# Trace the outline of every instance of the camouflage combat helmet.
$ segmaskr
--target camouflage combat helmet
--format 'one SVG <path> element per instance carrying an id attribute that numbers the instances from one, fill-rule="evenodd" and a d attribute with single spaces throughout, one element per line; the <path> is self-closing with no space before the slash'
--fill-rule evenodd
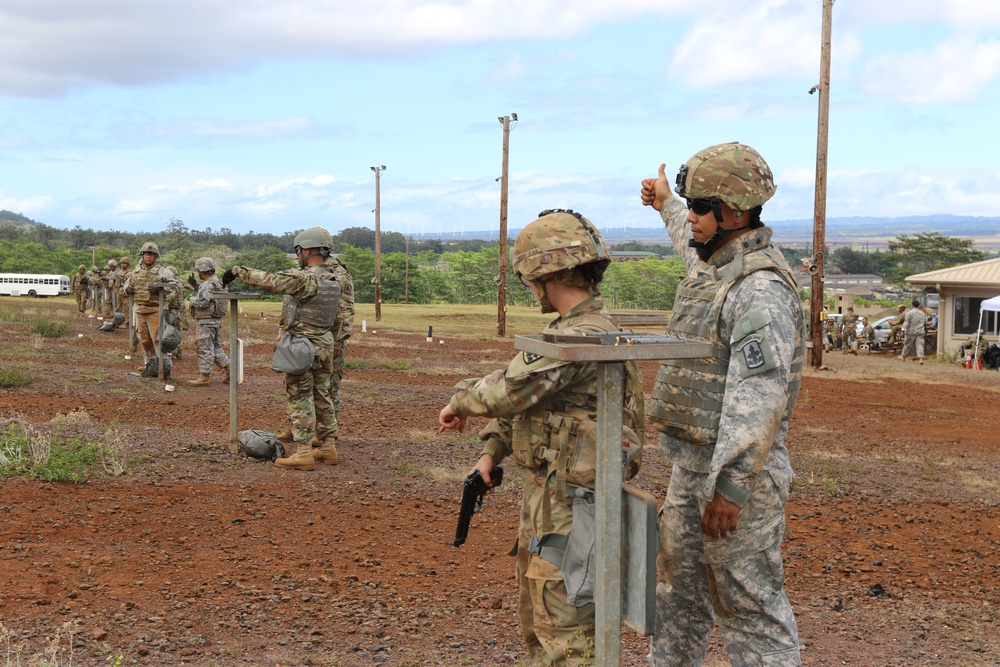
<path id="1" fill-rule="evenodd" d="M 165 267 L 167 271 L 171 273 L 175 278 L 178 274 L 176 267 L 172 266 L 169 266 Z"/>
<path id="2" fill-rule="evenodd" d="M 699 151 L 682 166 L 677 176 L 675 192 L 685 199 L 719 200 L 738 212 L 746 211 L 762 205 L 774 195 L 776 188 L 771 170 L 761 155 L 751 147 L 737 142 L 732 142 L 712 146 Z"/>
<path id="3" fill-rule="evenodd" d="M 295 237 L 293 244 L 294 248 L 298 249 L 319 248 L 324 248 L 328 250 L 332 249 L 332 239 L 329 234 L 325 229 L 315 227 L 304 230 Z"/>
<path id="4" fill-rule="evenodd" d="M 130 259 L 127 257 L 123 257 L 119 260 L 119 264 L 131 264 Z"/>
<path id="5" fill-rule="evenodd" d="M 516 274 L 524 280 L 533 281 L 543 276 L 593 262 L 602 262 L 606 265 L 610 263 L 610 254 L 598 230 L 587 218 L 569 209 L 552 209 L 540 213 L 539 218 L 528 225 L 519 233 L 510 252 L 512 265 Z"/>
<path id="6" fill-rule="evenodd" d="M 79 270 L 82 271 L 86 271 L 86 266 L 83 264 L 79 265 Z"/>
<path id="7" fill-rule="evenodd" d="M 140 255 L 147 252 L 152 252 L 158 257 L 160 253 L 157 244 L 153 242 L 147 242 L 142 245 L 140 251 Z"/>
<path id="8" fill-rule="evenodd" d="M 216 265 L 214 261 L 211 257 L 201 257 L 195 261 L 194 267 L 196 271 L 206 273 L 214 273 L 216 270 Z"/>
<path id="9" fill-rule="evenodd" d="M 116 269 L 118 268 L 118 263 L 115 259 L 112 259 L 108 260 L 107 265 L 109 268 Z"/>
<path id="10" fill-rule="evenodd" d="M 91 272 L 97 272 L 98 269 L 97 269 L 96 265 L 92 265 L 90 269 Z"/>

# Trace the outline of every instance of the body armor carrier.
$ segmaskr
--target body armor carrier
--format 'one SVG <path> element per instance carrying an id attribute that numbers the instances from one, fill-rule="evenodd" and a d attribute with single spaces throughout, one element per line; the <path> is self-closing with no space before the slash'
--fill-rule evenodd
<path id="1" fill-rule="evenodd" d="M 152 291 L 147 284 L 159 281 L 160 265 L 154 263 L 148 270 L 145 265 L 141 264 L 132 271 L 130 279 L 133 292 L 134 304 L 140 308 L 140 312 L 146 313 L 153 312 L 158 309 L 159 305 L 158 293 Z"/>
<path id="2" fill-rule="evenodd" d="M 515 462 L 524 468 L 541 469 L 546 476 L 554 476 L 559 497 L 567 497 L 567 485 L 594 489 L 596 476 L 596 423 L 589 413 L 580 409 L 555 411 L 550 401 L 544 400 L 512 419 L 511 445 Z M 638 472 L 644 440 L 643 405 L 641 380 L 634 362 L 628 362 L 626 368 L 622 444 L 626 478 L 630 478 Z M 592 331 L 614 332 L 619 330 L 606 318 L 588 313 L 580 318 L 579 328 Z"/>
<path id="3" fill-rule="evenodd" d="M 220 319 L 225 316 L 227 305 L 227 301 L 223 299 L 213 299 L 210 303 L 204 306 L 197 307 L 191 306 L 191 315 L 196 319 Z M 206 283 L 211 284 L 211 292 L 224 292 L 228 291 L 222 284 L 218 277 L 213 276 Z"/>
<path id="4" fill-rule="evenodd" d="M 327 266 L 320 265 L 306 268 L 316 276 L 318 285 L 317 295 L 304 304 L 297 302 L 290 294 L 284 297 L 282 309 L 282 320 L 285 330 L 289 330 L 298 322 L 312 327 L 330 329 L 334 326 L 339 309 L 340 299 L 340 287 L 334 275 Z"/>
<path id="5" fill-rule="evenodd" d="M 681 441 L 698 445 L 713 445 L 717 440 L 731 352 L 731 341 L 721 339 L 719 332 L 723 306 L 729 291 L 737 281 L 756 271 L 769 270 L 777 274 L 798 294 L 798 288 L 790 268 L 779 251 L 769 244 L 771 229 L 764 227 L 742 237 L 734 258 L 720 268 L 700 261 L 690 275 L 682 280 L 677 290 L 677 299 L 665 332 L 697 342 L 706 342 L 712 344 L 712 355 L 707 358 L 665 360 L 661 362 L 652 393 L 652 404 L 647 412 L 657 430 Z M 801 327 L 796 330 L 795 349 L 790 369 L 788 398 L 784 419 L 790 418 L 800 385 L 804 359 Z"/>

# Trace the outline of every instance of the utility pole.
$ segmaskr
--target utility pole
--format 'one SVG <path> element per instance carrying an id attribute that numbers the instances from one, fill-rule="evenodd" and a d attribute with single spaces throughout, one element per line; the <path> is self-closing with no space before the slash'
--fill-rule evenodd
<path id="1" fill-rule="evenodd" d="M 503 338 L 506 334 L 506 277 L 507 255 L 507 227 L 508 181 L 509 136 L 511 119 L 517 123 L 517 113 L 512 113 L 508 116 L 497 117 L 503 128 L 503 137 L 502 160 L 500 214 L 499 241 L 498 307 L 497 335 Z"/>
<path id="2" fill-rule="evenodd" d="M 409 233 L 405 238 L 405 261 L 404 286 L 404 303 L 408 305 L 408 263 L 409 253 L 408 249 L 409 245 Z"/>
<path id="3" fill-rule="evenodd" d="M 812 273 L 810 313 L 812 348 L 810 364 L 815 368 L 821 367 L 823 351 L 822 314 L 824 298 L 823 282 L 825 255 L 825 234 L 828 148 L 832 22 L 832 10 L 835 0 L 824 0 L 823 5 L 820 74 L 820 82 L 808 92 L 819 92 L 819 98 L 814 212 L 813 259 L 815 269 Z"/>
<path id="4" fill-rule="evenodd" d="M 381 281 L 380 258 L 380 173 L 386 169 L 385 164 L 378 167 L 372 165 L 370 168 L 375 174 L 375 244 L 374 248 L 375 256 L 375 277 L 372 279 L 375 287 L 375 313 L 376 321 L 381 321 Z"/>

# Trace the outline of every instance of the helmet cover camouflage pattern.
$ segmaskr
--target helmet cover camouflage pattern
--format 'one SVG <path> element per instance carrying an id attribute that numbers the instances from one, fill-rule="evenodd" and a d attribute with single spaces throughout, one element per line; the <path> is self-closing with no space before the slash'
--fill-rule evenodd
<path id="1" fill-rule="evenodd" d="M 109 268 L 116 269 L 118 268 L 118 263 L 115 259 L 112 259 L 108 260 L 107 265 Z"/>
<path id="2" fill-rule="evenodd" d="M 151 242 L 147 242 L 142 245 L 140 251 L 140 255 L 147 252 L 152 252 L 158 257 L 160 254 L 157 243 Z"/>
<path id="3" fill-rule="evenodd" d="M 86 266 L 83 264 L 79 265 L 79 270 L 82 271 L 86 271 Z"/>
<path id="4" fill-rule="evenodd" d="M 699 151 L 680 169 L 675 188 L 676 193 L 686 199 L 719 199 L 735 211 L 746 211 L 762 205 L 774 195 L 776 188 L 771 170 L 761 155 L 754 149 L 737 141 L 712 146 Z"/>
<path id="5" fill-rule="evenodd" d="M 197 272 L 211 273 L 216 271 L 216 265 L 214 261 L 211 257 L 201 257 L 195 261 L 194 267 Z"/>
<path id="6" fill-rule="evenodd" d="M 535 280 L 542 276 L 555 273 L 593 262 L 610 263 L 610 254 L 599 232 L 592 222 L 578 213 L 568 209 L 553 209 L 540 213 L 539 218 L 528 225 L 519 233 L 510 252 L 512 264 L 516 274 L 529 281 Z"/>
<path id="7" fill-rule="evenodd" d="M 307 230 L 308 231 L 318 231 L 324 235 L 327 241 L 329 249 L 333 250 L 333 241 L 332 237 L 329 232 L 325 229 L 320 227 L 314 227 Z"/>
<path id="8" fill-rule="evenodd" d="M 130 259 L 127 257 L 123 257 L 119 260 L 119 264 L 129 264 L 130 266 Z"/>

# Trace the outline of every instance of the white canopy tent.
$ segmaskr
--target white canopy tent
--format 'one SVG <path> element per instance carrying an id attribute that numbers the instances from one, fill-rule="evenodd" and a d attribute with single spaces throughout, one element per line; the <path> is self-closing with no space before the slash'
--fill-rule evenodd
<path id="1" fill-rule="evenodd" d="M 981 304 L 979 323 L 977 328 L 976 345 L 974 349 L 978 349 L 981 335 L 982 335 L 982 328 L 983 316 L 986 311 L 991 311 L 1000 312 L 1000 295 L 989 299 L 984 300 Z"/>

